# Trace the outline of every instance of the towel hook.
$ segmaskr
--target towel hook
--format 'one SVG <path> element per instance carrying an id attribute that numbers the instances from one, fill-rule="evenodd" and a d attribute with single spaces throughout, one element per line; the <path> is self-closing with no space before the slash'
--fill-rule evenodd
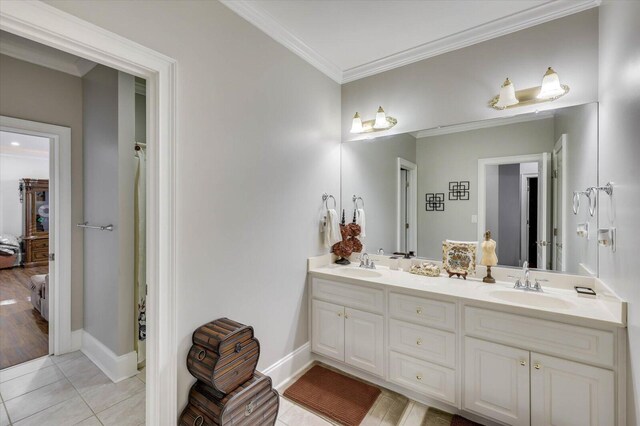
<path id="1" fill-rule="evenodd" d="M 361 201 L 362 207 L 364 210 L 364 202 L 363 198 L 355 195 L 353 195 L 352 200 L 354 204 L 354 208 L 357 209 L 358 209 L 358 200 Z"/>
<path id="2" fill-rule="evenodd" d="M 322 197 L 322 199 L 325 204 L 325 206 L 327 210 L 329 209 L 328 204 L 328 200 L 331 199 L 333 200 L 334 204 L 333 210 L 337 208 L 337 202 L 334 196 L 326 193 L 324 193 Z"/>

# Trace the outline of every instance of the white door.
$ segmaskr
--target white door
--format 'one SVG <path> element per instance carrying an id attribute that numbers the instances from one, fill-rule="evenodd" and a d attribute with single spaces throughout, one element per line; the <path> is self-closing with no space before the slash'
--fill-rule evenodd
<path id="1" fill-rule="evenodd" d="M 565 271 L 565 236 L 566 232 L 565 227 L 567 190 L 566 189 L 566 168 L 564 162 L 564 158 L 566 154 L 566 134 L 563 134 L 560 139 L 556 142 L 553 153 L 552 163 L 553 175 L 553 215 L 552 250 L 552 269 L 558 271 Z"/>
<path id="2" fill-rule="evenodd" d="M 529 352 L 527 351 L 467 337 L 465 341 L 464 362 L 464 408 L 500 421 L 510 425 L 529 425 L 530 421 L 529 394 Z"/>
<path id="3" fill-rule="evenodd" d="M 345 340 L 344 327 L 344 307 L 338 305 L 316 300 L 312 300 L 312 351 L 340 361 L 344 361 Z"/>
<path id="4" fill-rule="evenodd" d="M 531 426 L 537 426 L 548 425 L 561 426 L 579 425 L 584 426 L 615 425 L 614 402 L 614 379 L 612 371 L 534 353 L 531 353 Z"/>
<path id="5" fill-rule="evenodd" d="M 349 308 L 345 308 L 345 343 L 344 354 L 345 362 L 353 366 L 382 377 L 384 373 L 384 365 L 383 361 L 384 347 L 383 336 L 384 322 L 382 316 L 361 311 Z"/>
<path id="6" fill-rule="evenodd" d="M 548 255 L 551 243 L 549 237 L 549 210 L 550 205 L 549 201 L 550 157 L 550 153 L 542 153 L 542 159 L 539 163 L 538 196 L 538 207 L 539 211 L 538 218 L 537 262 L 537 269 L 549 269 Z"/>

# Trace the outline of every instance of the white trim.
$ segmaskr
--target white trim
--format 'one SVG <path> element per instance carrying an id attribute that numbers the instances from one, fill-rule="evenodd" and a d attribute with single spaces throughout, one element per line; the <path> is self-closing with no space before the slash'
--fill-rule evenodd
<path id="1" fill-rule="evenodd" d="M 344 70 L 326 58 L 287 29 L 272 16 L 259 6 L 259 2 L 243 0 L 219 0 L 227 7 L 326 75 L 338 83 L 342 84 L 393 69 L 508 34 L 566 16 L 599 6 L 602 0 L 549 1 L 520 12 L 501 18 L 486 23 L 382 58 Z"/>
<path id="2" fill-rule="evenodd" d="M 58 355 L 71 351 L 72 344 L 71 339 L 71 128 L 15 118 L 0 116 L 0 130 L 48 138 L 51 142 L 49 159 L 50 169 L 49 181 L 50 197 L 52 201 L 51 215 L 50 220 L 54 231 L 49 233 L 49 253 L 55 253 L 56 259 L 49 263 L 50 286 L 49 291 L 50 298 L 49 303 L 50 310 L 49 319 L 50 326 L 49 341 L 49 352 Z"/>
<path id="3" fill-rule="evenodd" d="M 288 384 L 291 379 L 297 376 L 299 372 L 305 369 L 313 360 L 311 349 L 310 342 L 307 342 L 300 347 L 287 355 L 262 371 L 266 375 L 270 376 L 272 380 L 274 388 L 281 388 L 287 384 Z"/>
<path id="4" fill-rule="evenodd" d="M 562 134 L 554 146 L 552 157 L 552 169 L 554 160 L 557 156 L 557 152 L 561 150 L 563 155 L 562 178 L 561 196 L 562 212 L 561 216 L 562 230 L 562 238 L 561 242 L 562 248 L 562 272 L 565 272 L 567 267 L 566 262 L 567 232 L 568 232 L 567 225 L 568 210 L 567 209 L 567 199 L 568 195 L 567 188 L 567 176 L 568 172 L 566 159 L 568 158 L 567 147 L 568 149 L 567 138 L 567 134 Z M 557 248 L 552 245 L 551 249 L 552 263 L 554 263 L 556 257 L 555 255 Z M 550 232 L 552 244 L 556 243 L 553 230 Z M 557 184 L 557 176 L 555 181 L 552 180 L 553 184 L 552 189 L 555 189 Z M 581 263 L 579 263 L 579 269 L 585 266 Z M 554 195 L 554 204 L 557 199 Z M 555 220 L 555 212 L 554 216 L 551 220 Z M 592 276 L 594 274 L 589 271 Z"/>
<path id="5" fill-rule="evenodd" d="M 397 161 L 396 178 L 397 176 L 396 189 L 396 251 L 403 253 L 404 249 L 401 245 L 401 205 L 401 169 L 405 169 L 411 172 L 409 177 L 410 181 L 409 186 L 414 189 L 411 192 L 412 196 L 409 204 L 410 220 L 410 224 L 413 225 L 410 229 L 409 251 L 413 251 L 417 254 L 417 198 L 418 194 L 417 183 L 417 165 L 398 156 Z"/>
<path id="6" fill-rule="evenodd" d="M 540 120 L 549 119 L 554 117 L 554 111 L 543 111 L 538 113 L 532 113 L 522 114 L 510 117 L 505 117 L 482 120 L 433 128 L 412 133 L 416 139 L 427 137 L 463 132 L 479 129 L 513 124 Z"/>
<path id="7" fill-rule="evenodd" d="M 175 194 L 176 178 L 176 66 L 175 60 L 127 39 L 44 3 L 29 1 L 4 2 L 0 11 L 0 29 L 142 78 L 147 79 L 147 149 L 148 153 L 147 224 L 147 274 L 149 289 L 147 300 L 147 343 L 146 422 L 153 425 L 172 424 L 178 419 L 177 395 L 177 358 L 178 345 L 176 335 L 176 228 L 175 224 L 176 212 Z"/>
<path id="8" fill-rule="evenodd" d="M 82 342 L 81 347 L 81 351 L 97 366 L 115 383 L 116 383 L 137 374 L 137 354 L 135 351 L 122 355 L 118 356 L 107 347 L 85 330 L 81 330 L 81 338 Z"/>
<path id="9" fill-rule="evenodd" d="M 82 349 L 82 341 L 83 329 L 79 329 L 71 332 L 71 347 L 70 352 L 74 352 Z"/>
<path id="10" fill-rule="evenodd" d="M 342 83 L 343 79 L 343 73 L 340 68 L 309 46 L 279 23 L 269 14 L 266 11 L 258 9 L 254 4 L 245 0 L 220 0 L 220 2 L 279 43 L 323 73 L 338 83 Z"/>
<path id="11" fill-rule="evenodd" d="M 430 58 L 439 55 L 512 33 L 556 19 L 599 6 L 601 2 L 600 0 L 582 0 L 578 1 L 557 1 L 547 2 L 524 11 L 491 21 L 481 25 L 388 56 L 374 61 L 351 68 L 343 71 L 342 78 L 342 84 L 346 83 Z"/>

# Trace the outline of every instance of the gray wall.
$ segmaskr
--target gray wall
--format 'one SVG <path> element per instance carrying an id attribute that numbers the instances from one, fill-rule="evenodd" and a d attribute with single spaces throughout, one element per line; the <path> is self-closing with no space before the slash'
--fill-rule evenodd
<path id="1" fill-rule="evenodd" d="M 133 261 L 133 225 L 134 221 L 133 198 L 134 175 L 133 158 L 133 143 L 135 135 L 135 120 L 134 77 L 103 66 L 98 65 L 83 77 L 84 117 L 84 191 L 84 205 L 85 221 L 99 225 L 114 224 L 114 232 L 85 230 L 84 237 L 85 262 L 84 329 L 118 355 L 123 355 L 133 350 L 134 337 L 133 300 L 134 285 Z"/>
<path id="2" fill-rule="evenodd" d="M 82 119 L 82 83 L 81 78 L 5 56 L 0 54 L 0 115 L 63 126 L 71 128 L 71 224 L 82 222 L 83 216 L 83 151 L 82 142 L 83 138 Z M 76 330 L 83 328 L 83 235 L 81 230 L 73 225 L 71 233 L 71 329 Z"/>
<path id="3" fill-rule="evenodd" d="M 566 257 L 565 262 L 567 272 L 580 273 L 582 269 L 577 265 L 582 264 L 596 275 L 598 271 L 597 258 L 597 241 L 596 230 L 598 226 L 598 215 L 590 216 L 586 198 L 582 197 L 578 216 L 572 213 L 573 191 L 583 190 L 596 184 L 598 173 L 598 105 L 593 103 L 557 111 L 554 117 L 554 138 L 557 142 L 563 133 L 567 135 L 567 151 L 564 157 L 567 181 L 567 191 L 565 203 L 567 209 L 566 216 L 566 243 L 564 247 Z M 576 231 L 578 223 L 589 223 L 590 239 L 578 237 Z"/>
<path id="4" fill-rule="evenodd" d="M 640 287 L 638 277 L 638 240 L 640 236 L 640 223 L 637 218 L 640 207 L 640 144 L 638 140 L 640 133 L 640 74 L 638 66 L 640 58 L 640 2 L 626 1 L 604 1 L 600 8 L 600 73 L 599 86 L 600 108 L 599 133 L 599 183 L 604 184 L 610 181 L 615 183 L 615 191 L 611 202 L 605 194 L 600 197 L 599 210 L 599 227 L 617 227 L 618 242 L 615 254 L 608 248 L 599 247 L 599 270 L 601 279 L 613 287 L 628 304 L 628 332 L 629 338 L 628 359 L 627 406 L 628 412 L 627 425 L 637 425 L 640 421 Z"/>
<path id="5" fill-rule="evenodd" d="M 346 210 L 347 220 L 353 220 L 353 205 L 352 198 L 354 194 L 362 197 L 365 203 L 366 223 L 366 228 L 371 230 L 363 240 L 366 250 L 371 253 L 377 253 L 378 248 L 383 248 L 386 254 L 396 251 L 397 237 L 396 227 L 397 217 L 397 157 L 416 163 L 416 139 L 408 134 L 388 137 L 378 138 L 373 141 L 356 141 L 342 144 L 342 207 Z"/>
<path id="6" fill-rule="evenodd" d="M 516 164 L 499 165 L 498 181 L 499 205 L 498 217 L 499 233 L 498 239 L 493 238 L 497 243 L 497 256 L 501 265 L 518 266 L 520 259 L 520 237 L 521 229 L 519 201 L 520 201 L 520 164 Z"/>
<path id="7" fill-rule="evenodd" d="M 550 118 L 539 120 L 449 134 L 421 138 L 417 140 L 418 187 L 418 200 L 424 199 L 425 193 L 445 192 L 445 212 L 425 211 L 424 206 L 418 209 L 418 256 L 436 259 L 441 258 L 441 242 L 446 239 L 473 241 L 477 240 L 477 223 L 472 223 L 471 216 L 478 214 L 477 184 L 478 159 L 549 152 L 553 149 L 553 120 Z M 448 185 L 449 181 L 470 181 L 470 201 L 448 201 Z"/>
<path id="8" fill-rule="evenodd" d="M 399 123 L 389 132 L 395 134 L 409 132 L 441 126 L 512 115 L 514 110 L 497 111 L 487 107 L 487 102 L 498 93 L 500 86 L 506 77 L 510 77 L 517 89 L 538 86 L 548 66 L 552 66 L 558 72 L 562 82 L 568 84 L 572 90 L 565 96 L 555 102 L 518 108 L 518 114 L 598 101 L 598 9 L 592 9 L 468 47 L 342 85 L 342 140 L 350 140 L 354 136 L 349 133 L 352 115 L 358 110 L 366 120 L 372 118 L 380 104 L 388 114 L 397 118 Z"/>
<path id="9" fill-rule="evenodd" d="M 338 195 L 340 191 L 340 86 L 219 3 L 198 1 L 132 2 L 100 2 L 100 8 L 92 1 L 54 1 L 52 5 L 178 60 L 177 151 L 177 271 L 178 396 L 180 407 L 186 403 L 189 386 L 194 380 L 184 366 L 194 328 L 223 315 L 253 326 L 262 346 L 259 369 L 263 369 L 309 341 L 306 284 L 306 257 L 324 253 L 318 222 L 322 207 L 321 194 L 327 192 Z"/>

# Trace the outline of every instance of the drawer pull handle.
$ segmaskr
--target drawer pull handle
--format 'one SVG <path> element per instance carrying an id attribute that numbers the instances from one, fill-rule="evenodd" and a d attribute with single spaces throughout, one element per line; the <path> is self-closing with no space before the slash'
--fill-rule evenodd
<path id="1" fill-rule="evenodd" d="M 251 415 L 255 408 L 255 401 L 251 401 L 250 403 L 246 405 L 245 412 L 245 417 Z"/>
<path id="2" fill-rule="evenodd" d="M 419 315 L 423 314 L 422 313 L 422 309 L 423 308 L 419 307 L 416 309 L 416 313 Z"/>
<path id="3" fill-rule="evenodd" d="M 202 426 L 203 422 L 203 417 L 200 415 L 199 415 L 194 419 L 193 424 L 195 426 Z"/>
<path id="4" fill-rule="evenodd" d="M 535 363 L 534 366 L 535 369 L 539 370 L 541 367 L 542 366 L 538 363 Z"/>
<path id="5" fill-rule="evenodd" d="M 200 350 L 197 355 L 197 359 L 200 361 L 204 360 L 206 357 L 206 351 L 204 350 Z"/>
<path id="6" fill-rule="evenodd" d="M 417 345 L 422 345 L 422 339 L 420 338 L 418 338 L 416 342 Z"/>
<path id="7" fill-rule="evenodd" d="M 522 360 L 520 362 L 521 367 L 522 366 L 526 366 L 526 361 Z"/>
<path id="8" fill-rule="evenodd" d="M 417 376 L 416 374 L 416 379 L 420 381 L 422 380 L 422 375 L 418 374 Z"/>
<path id="9" fill-rule="evenodd" d="M 338 312 L 337 315 L 340 317 L 342 317 L 342 312 Z"/>

